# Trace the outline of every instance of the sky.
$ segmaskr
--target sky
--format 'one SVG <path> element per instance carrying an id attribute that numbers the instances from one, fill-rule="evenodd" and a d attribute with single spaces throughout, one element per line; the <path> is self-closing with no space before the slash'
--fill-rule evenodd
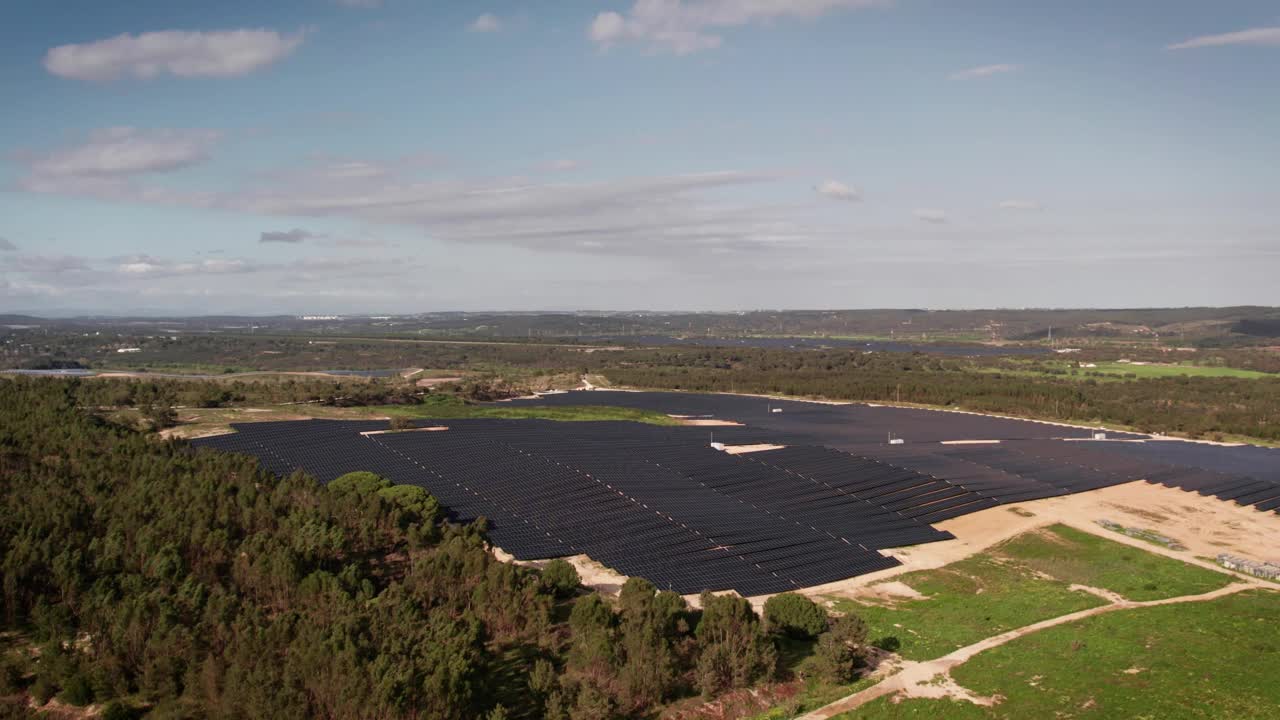
<path id="1" fill-rule="evenodd" d="M 169 0 L 9 0 L 0 11 L 0 281 L 0 314 L 338 314 L 481 310 L 853 308 L 1135 307 L 1280 303 L 1280 6 L 1273 0 L 644 0 L 519 3 L 430 0 L 297 0 L 178 3 Z"/>

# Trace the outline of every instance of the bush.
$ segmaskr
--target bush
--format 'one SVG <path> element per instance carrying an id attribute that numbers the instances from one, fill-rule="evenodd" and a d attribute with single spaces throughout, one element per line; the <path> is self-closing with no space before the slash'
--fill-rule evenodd
<path id="1" fill-rule="evenodd" d="M 21 663 L 15 657 L 7 656 L 0 660 L 0 695 L 16 693 L 23 689 L 23 675 Z"/>
<path id="2" fill-rule="evenodd" d="M 54 696 L 57 690 L 56 686 L 46 677 L 38 675 L 30 690 L 31 695 L 38 705 L 44 705 Z"/>
<path id="3" fill-rule="evenodd" d="M 858 669 L 864 665 L 866 652 L 866 641 L 868 630 L 866 623 L 856 615 L 847 614 L 834 621 L 829 631 L 820 636 L 814 655 L 815 666 L 819 673 L 832 682 L 845 683 L 850 682 L 856 677 Z"/>
<path id="4" fill-rule="evenodd" d="M 389 430 L 396 431 L 406 430 L 413 427 L 413 422 L 411 418 L 400 416 L 392 416 L 389 421 Z"/>
<path id="5" fill-rule="evenodd" d="M 88 678 L 83 673 L 77 672 L 72 675 L 65 681 L 60 695 L 61 699 L 71 705 L 83 707 L 92 703 L 94 698 L 93 690 Z"/>
<path id="6" fill-rule="evenodd" d="M 136 714 L 133 709 L 121 702 L 114 701 L 105 706 L 101 715 L 101 720 L 134 720 Z"/>
<path id="7" fill-rule="evenodd" d="M 553 590 L 558 597 L 567 597 L 573 594 L 580 585 L 580 578 L 575 568 L 569 563 L 562 559 L 553 559 L 542 570 L 542 581 L 544 586 Z"/>
<path id="8" fill-rule="evenodd" d="M 708 591 L 701 595 L 702 614 L 695 630 L 701 653 L 696 669 L 697 682 L 704 696 L 710 697 L 724 690 L 747 687 L 760 680 L 772 678 L 776 670 L 777 652 L 771 640 L 763 631 L 758 617 L 746 599 L 730 595 L 714 595 Z"/>
<path id="9" fill-rule="evenodd" d="M 880 638 L 872 643 L 872 646 L 886 652 L 897 652 L 901 647 L 900 639 L 893 635 Z"/>
<path id="10" fill-rule="evenodd" d="M 828 629 L 828 619 L 825 610 L 806 597 L 795 593 L 783 593 L 772 597 L 765 603 L 764 612 L 767 627 L 772 632 L 784 633 L 793 637 L 807 639 L 816 637 Z"/>

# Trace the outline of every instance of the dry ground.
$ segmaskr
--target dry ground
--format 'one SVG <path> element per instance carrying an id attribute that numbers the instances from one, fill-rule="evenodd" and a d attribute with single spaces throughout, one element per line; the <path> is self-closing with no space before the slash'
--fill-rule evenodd
<path id="1" fill-rule="evenodd" d="M 866 597 L 870 584 L 908 572 L 939 567 L 968 557 L 1026 531 L 1059 522 L 1119 542 L 1195 564 L 1221 569 L 1214 563 L 1199 558 L 1211 558 L 1222 552 L 1260 561 L 1280 559 L 1280 515 L 1181 490 L 1137 481 L 1073 495 L 992 508 L 936 524 L 939 529 L 950 531 L 957 539 L 884 551 L 902 561 L 901 566 L 804 590 L 805 594 Z M 1179 542 L 1188 550 L 1176 551 L 1103 529 L 1095 521 L 1107 518 L 1127 527 L 1149 529 Z"/>

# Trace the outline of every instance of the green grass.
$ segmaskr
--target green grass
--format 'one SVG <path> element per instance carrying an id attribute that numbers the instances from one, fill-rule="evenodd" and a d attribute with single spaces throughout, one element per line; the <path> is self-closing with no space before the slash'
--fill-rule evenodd
<path id="1" fill-rule="evenodd" d="M 990 708 L 946 700 L 906 700 L 895 705 L 886 697 L 839 717 L 845 720 L 924 718 L 963 720 L 971 718 L 1145 718 L 1165 720 L 1232 718 L 1236 720 L 1280 718 L 1280 593 L 1252 590 L 1210 601 L 1117 611 L 1041 631 L 980 654 L 952 670 L 952 677 L 962 686 L 981 696 L 1002 695 L 1003 700 Z"/>
<path id="2" fill-rule="evenodd" d="M 1017 536 L 983 553 L 937 569 L 913 572 L 894 577 L 927 597 L 920 599 L 904 599 L 885 605 L 864 603 L 842 598 L 831 598 L 837 611 L 858 613 L 869 625 L 873 642 L 892 637 L 900 643 L 898 652 L 905 658 L 916 660 L 931 659 L 999 633 L 1106 603 L 1104 599 L 1090 593 L 1068 589 L 1072 583 L 1110 590 L 1132 600 L 1148 600 L 1204 593 L 1231 583 L 1231 576 L 1168 558 L 1058 524 Z"/>
<path id="3" fill-rule="evenodd" d="M 1232 582 L 1231 576 L 1151 553 L 1063 525 L 1055 525 L 1036 532 L 1025 533 L 997 547 L 996 552 L 1035 570 L 1052 576 L 1062 581 L 1111 590 L 1130 600 L 1143 601 L 1208 592 Z"/>
<path id="4" fill-rule="evenodd" d="M 1079 368 L 1081 374 L 1092 372 L 1125 375 L 1131 374 L 1141 378 L 1179 377 L 1183 376 L 1196 377 L 1229 377 L 1254 379 L 1265 378 L 1276 378 L 1277 375 L 1258 371 L 1216 366 L 1204 366 L 1185 364 L 1159 364 L 1137 365 L 1129 363 L 1107 362 L 1098 362 L 1096 368 Z"/>
<path id="5" fill-rule="evenodd" d="M 925 599 L 898 601 L 891 606 L 867 605 L 844 599 L 833 599 L 836 610 L 856 613 L 868 623 L 873 642 L 894 636 L 900 643 L 898 652 L 907 659 L 922 660 L 935 658 L 993 635 L 1040 621 L 1103 604 L 1103 600 L 1091 594 L 1068 590 L 1068 583 L 1040 578 L 1027 568 L 984 553 L 937 569 L 909 573 L 893 578 L 926 595 Z"/>
<path id="6" fill-rule="evenodd" d="M 1186 364 L 1155 364 L 1139 365 L 1111 361 L 1095 362 L 1096 367 L 1077 367 L 1074 362 L 1056 361 L 1025 361 L 1016 359 L 999 366 L 980 366 L 972 369 L 980 372 L 1022 377 L 1046 377 L 1080 381 L 1092 379 L 1102 382 L 1112 382 L 1129 380 L 1174 377 L 1225 377 L 1249 379 L 1273 379 L 1280 378 L 1277 374 L 1229 367 Z M 1067 372 L 1046 372 L 1038 368 L 1049 367 Z"/>
<path id="7" fill-rule="evenodd" d="M 523 406 L 504 406 L 499 404 L 469 405 L 449 396 L 431 394 L 422 405 L 373 406 L 357 409 L 366 414 L 372 415 L 440 419 L 472 418 L 527 419 L 544 419 L 562 421 L 603 421 L 618 420 L 670 426 L 680 424 L 678 420 L 661 413 L 636 409 L 605 406 L 563 406 L 545 407 Z"/>

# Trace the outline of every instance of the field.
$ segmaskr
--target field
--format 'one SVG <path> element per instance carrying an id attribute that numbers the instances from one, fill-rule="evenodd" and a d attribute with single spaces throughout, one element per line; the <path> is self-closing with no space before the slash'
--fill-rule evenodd
<path id="1" fill-rule="evenodd" d="M 983 553 L 937 569 L 914 572 L 894 577 L 892 588 L 901 583 L 925 597 L 916 599 L 903 595 L 869 603 L 832 597 L 835 610 L 859 614 L 871 625 L 871 637 L 882 645 L 890 637 L 902 656 L 916 661 L 937 657 L 991 635 L 1106 603 L 1109 592 L 1134 601 L 1203 593 L 1226 585 L 1229 576 L 1169 559 L 1058 524 L 1017 536 Z"/>
<path id="2" fill-rule="evenodd" d="M 963 720 L 974 718 L 1157 718 L 1164 720 L 1203 718 L 1263 719 L 1280 716 L 1280 685 L 1275 682 L 1275 670 L 1280 667 L 1280 594 L 1253 590 L 1208 601 L 1117 611 L 1030 634 L 980 654 L 950 671 L 957 684 L 981 697 L 1000 697 L 999 701 L 988 707 L 946 699 L 907 699 L 896 704 L 886 697 L 839 717 L 845 720 L 932 718 Z"/>
<path id="3" fill-rule="evenodd" d="M 1214 365 L 1200 365 L 1188 363 L 1124 363 L 1116 361 L 1101 361 L 1090 363 L 1094 367 L 1080 366 L 1075 362 L 1057 361 L 1034 361 L 1007 360 L 999 366 L 976 366 L 972 369 L 980 372 L 1025 377 L 1062 378 L 1074 380 L 1093 380 L 1105 382 L 1146 379 L 1180 377 L 1259 379 L 1277 379 L 1278 375 L 1261 371 Z"/>
<path id="4" fill-rule="evenodd" d="M 1101 588 L 1114 592 L 1128 600 L 1142 601 L 1203 593 L 1225 586 L 1228 576 L 1179 562 L 1063 525 L 1055 525 L 1044 531 L 1021 536 L 998 548 L 1000 553 L 1035 571 L 1072 584 Z"/>
<path id="5" fill-rule="evenodd" d="M 345 408 L 316 404 L 267 404 L 252 408 L 187 408 L 178 412 L 176 426 L 166 431 L 167 436 L 193 438 L 231 432 L 231 423 L 295 420 L 311 418 L 364 420 L 393 417 L 447 419 L 482 418 L 513 419 L 542 419 L 564 421 L 592 421 L 623 420 L 663 426 L 680 425 L 679 421 L 662 413 L 628 408 L 591 406 L 573 407 L 530 407 L 489 404 L 481 405 L 465 403 L 451 396 L 433 395 L 420 405 L 381 405 Z"/>

